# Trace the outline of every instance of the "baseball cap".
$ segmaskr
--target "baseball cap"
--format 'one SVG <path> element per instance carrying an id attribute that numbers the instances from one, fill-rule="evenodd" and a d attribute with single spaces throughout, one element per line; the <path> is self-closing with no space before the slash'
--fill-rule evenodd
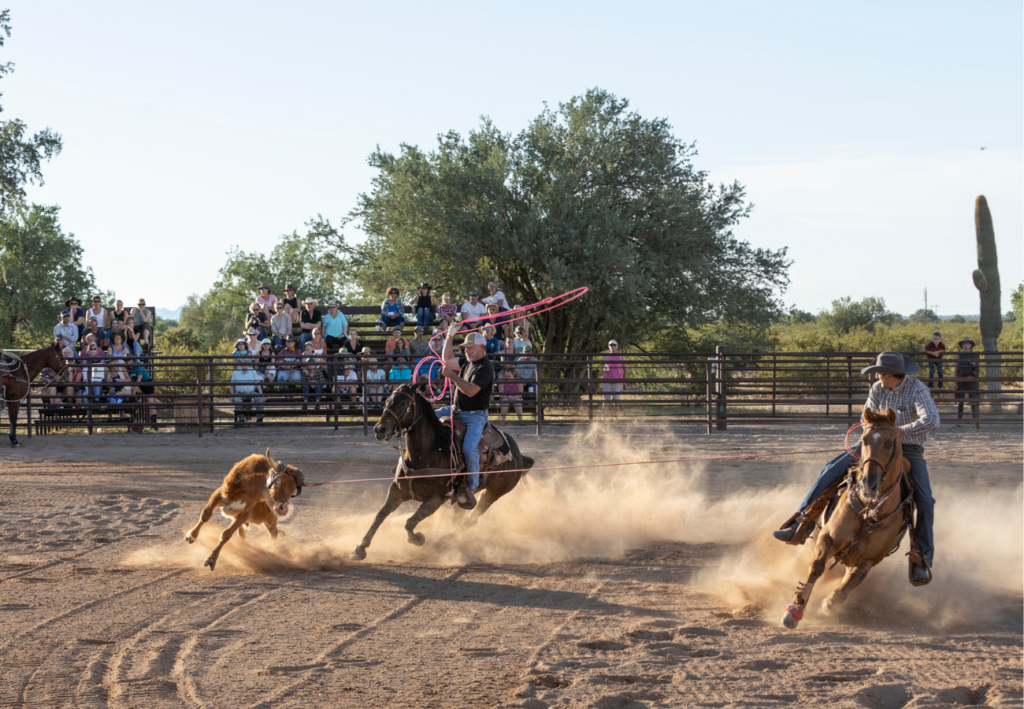
<path id="1" fill-rule="evenodd" d="M 611 345 L 619 346 L 618 345 L 617 341 L 613 339 L 608 342 L 609 347 Z"/>
<path id="2" fill-rule="evenodd" d="M 523 349 L 524 352 L 532 352 L 533 350 L 532 346 L 528 345 L 525 345 Z"/>
<path id="3" fill-rule="evenodd" d="M 469 295 L 478 295 L 478 291 L 474 290 L 469 291 Z"/>
<path id="4" fill-rule="evenodd" d="M 478 332 L 474 332 L 467 335 L 463 344 L 464 347 L 481 346 L 486 346 L 487 342 L 483 334 Z"/>

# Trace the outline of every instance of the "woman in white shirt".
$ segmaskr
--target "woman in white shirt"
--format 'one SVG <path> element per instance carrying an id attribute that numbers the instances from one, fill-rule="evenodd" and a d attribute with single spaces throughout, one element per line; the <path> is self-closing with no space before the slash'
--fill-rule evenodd
<path id="1" fill-rule="evenodd" d="M 102 307 L 102 300 L 98 297 L 94 296 L 92 300 L 92 308 L 86 311 L 86 323 L 93 317 L 97 322 L 97 326 L 99 330 L 104 330 L 106 326 L 106 322 L 107 313 L 106 309 Z"/>
<path id="2" fill-rule="evenodd" d="M 386 381 L 387 375 L 383 369 L 379 368 L 375 358 L 368 359 L 368 367 L 366 370 L 366 388 L 369 402 L 376 403 L 381 403 L 384 390 L 383 382 Z"/>

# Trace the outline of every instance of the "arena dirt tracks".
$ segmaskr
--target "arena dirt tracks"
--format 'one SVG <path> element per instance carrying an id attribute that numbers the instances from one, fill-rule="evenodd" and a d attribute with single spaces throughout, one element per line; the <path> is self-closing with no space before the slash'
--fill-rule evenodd
<path id="1" fill-rule="evenodd" d="M 264 550 L 266 535 L 253 532 L 211 575 L 179 538 L 229 466 L 261 444 L 248 434 L 205 437 L 146 436 L 145 461 L 124 461 L 125 445 L 140 437 L 98 436 L 68 451 L 66 438 L 32 439 L 0 473 L 0 706 L 222 707 L 383 706 L 633 707 L 822 705 L 860 707 L 1021 706 L 1021 603 L 1019 546 L 984 547 L 991 559 L 964 578 L 951 579 L 949 557 L 964 553 L 954 542 L 965 532 L 948 524 L 968 512 L 972 494 L 992 501 L 990 515 L 1019 507 L 1020 431 L 980 436 L 947 434 L 932 446 L 932 468 L 945 526 L 939 544 L 948 564 L 924 594 L 909 589 L 902 558 L 838 618 L 813 617 L 795 635 L 778 630 L 776 614 L 794 582 L 787 558 L 743 541 L 756 536 L 753 521 L 785 507 L 821 462 L 813 456 L 801 462 L 731 461 L 669 471 L 635 471 L 625 478 L 533 477 L 531 488 L 479 527 L 476 541 L 456 538 L 445 548 L 443 510 L 420 549 L 404 543 L 405 508 L 385 525 L 363 564 L 340 563 L 383 498 L 383 488 L 307 490 L 299 500 L 296 517 L 286 523 L 288 559 Z M 396 452 L 351 433 L 294 435 L 291 431 L 279 457 L 299 464 L 311 479 L 361 477 L 386 471 Z M 631 449 L 662 458 L 666 447 L 689 454 L 821 447 L 835 432 L 749 432 L 714 438 L 660 431 Z M 575 442 L 570 431 L 556 430 L 538 440 L 523 431 L 524 448 L 562 463 L 624 456 L 603 446 L 604 432 Z M 888 592 L 903 600 L 893 616 L 874 619 L 866 611 Z M 969 533 L 997 540 L 998 529 L 975 514 Z M 1004 523 L 1010 538 L 1021 539 L 1019 513 Z M 1004 574 L 1010 584 L 988 583 Z"/>

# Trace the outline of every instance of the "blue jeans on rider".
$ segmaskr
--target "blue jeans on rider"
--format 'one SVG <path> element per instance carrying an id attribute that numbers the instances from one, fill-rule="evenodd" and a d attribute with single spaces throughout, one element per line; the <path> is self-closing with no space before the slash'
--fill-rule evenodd
<path id="1" fill-rule="evenodd" d="M 455 410 L 455 416 L 468 428 L 463 442 L 463 453 L 466 463 L 467 481 L 469 489 L 474 490 L 479 486 L 480 461 L 479 454 L 479 443 L 485 426 L 488 420 L 488 411 L 463 411 Z M 444 407 L 436 411 L 437 417 L 451 416 L 451 407 Z"/>
<path id="2" fill-rule="evenodd" d="M 416 320 L 418 326 L 424 329 L 425 333 L 427 330 L 433 321 L 434 317 L 434 313 L 432 309 L 428 308 L 419 308 L 417 311 Z"/>
<path id="3" fill-rule="evenodd" d="M 915 501 L 917 510 L 914 531 L 917 543 L 929 566 L 931 568 L 934 550 L 932 529 L 934 517 L 934 504 L 926 462 L 923 456 L 923 447 L 919 445 L 903 444 L 903 456 L 910 462 L 911 468 L 909 475 L 915 486 Z M 799 509 L 801 513 L 835 481 L 845 476 L 847 469 L 857 461 L 847 453 L 843 453 L 825 464 L 811 488 L 801 503 Z"/>

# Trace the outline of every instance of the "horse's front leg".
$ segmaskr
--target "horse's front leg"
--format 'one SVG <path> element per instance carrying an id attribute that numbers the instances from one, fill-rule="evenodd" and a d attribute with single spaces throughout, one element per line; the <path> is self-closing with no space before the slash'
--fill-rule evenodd
<path id="1" fill-rule="evenodd" d="M 808 602 L 815 583 L 825 570 L 825 566 L 831 546 L 831 538 L 827 531 L 823 530 L 819 536 L 814 549 L 814 556 L 807 579 L 798 589 L 794 596 L 793 602 L 786 608 L 781 622 L 786 628 L 795 629 L 803 616 L 803 612 Z"/>
<path id="2" fill-rule="evenodd" d="M 424 519 L 430 516 L 439 509 L 446 499 L 443 495 L 439 495 L 424 500 L 417 511 L 408 519 L 405 525 L 408 535 L 408 539 L 409 543 L 419 546 L 424 545 L 425 539 L 424 534 L 414 531 L 416 526 Z"/>
<path id="3" fill-rule="evenodd" d="M 9 433 L 9 440 L 11 441 L 12 447 L 19 447 L 20 445 L 16 435 L 16 428 L 19 408 L 17 403 L 8 403 Z"/>
<path id="4" fill-rule="evenodd" d="M 838 604 L 845 602 L 850 592 L 862 582 L 870 570 L 875 565 L 874 561 L 865 561 L 858 565 L 848 569 L 841 583 L 822 603 L 823 610 L 828 611 Z"/>
<path id="5" fill-rule="evenodd" d="M 384 520 L 402 504 L 411 498 L 410 494 L 402 490 L 396 481 L 389 486 L 387 497 L 384 504 L 377 514 L 372 524 L 360 543 L 353 551 L 349 558 L 356 560 L 362 560 L 366 558 L 366 549 L 370 544 L 377 530 Z"/>

